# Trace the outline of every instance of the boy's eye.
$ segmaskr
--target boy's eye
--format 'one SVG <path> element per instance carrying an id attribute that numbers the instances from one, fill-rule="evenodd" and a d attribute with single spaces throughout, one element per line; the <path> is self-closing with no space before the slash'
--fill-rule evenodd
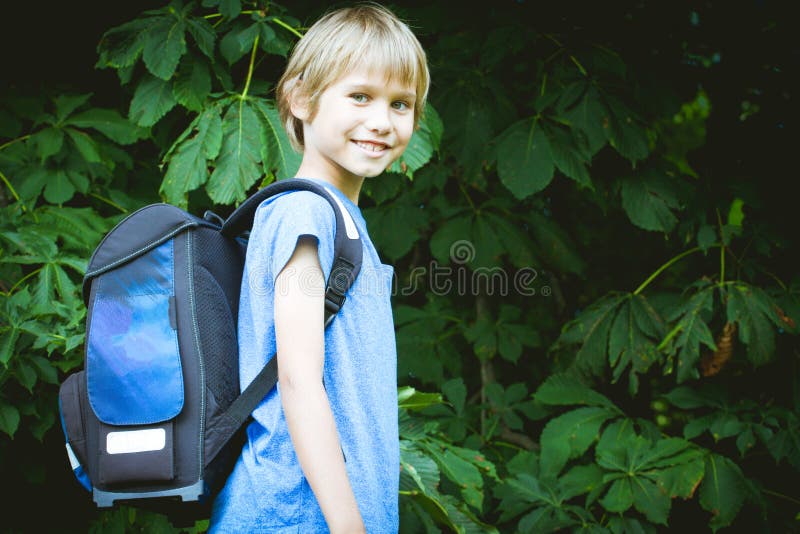
<path id="1" fill-rule="evenodd" d="M 350 95 L 352 99 L 358 103 L 366 103 L 368 99 L 366 95 L 361 93 L 358 93 Z"/>
<path id="2" fill-rule="evenodd" d="M 409 103 L 404 101 L 396 101 L 392 103 L 392 107 L 400 111 L 405 111 L 409 109 L 411 107 Z"/>

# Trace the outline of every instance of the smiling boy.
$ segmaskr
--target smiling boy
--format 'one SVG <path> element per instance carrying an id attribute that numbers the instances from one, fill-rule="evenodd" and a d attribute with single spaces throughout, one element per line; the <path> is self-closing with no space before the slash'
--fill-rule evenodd
<path id="1" fill-rule="evenodd" d="M 239 316 L 240 381 L 243 390 L 277 350 L 279 382 L 255 410 L 240 458 L 214 505 L 210 532 L 268 532 L 272 533 L 343 532 L 389 533 L 398 531 L 399 448 L 396 387 L 396 351 L 390 299 L 393 269 L 382 263 L 368 235 L 365 221 L 357 205 L 364 178 L 379 176 L 405 150 L 425 104 L 429 80 L 425 53 L 410 29 L 387 9 L 375 4 L 362 4 L 330 12 L 314 24 L 296 46 L 276 90 L 280 114 L 293 145 L 304 154 L 296 177 L 314 180 L 329 189 L 344 211 L 347 232 L 359 234 L 363 244 L 362 268 L 333 323 L 323 329 L 324 287 L 332 268 L 335 215 L 329 203 L 313 193 L 302 191 L 281 194 L 264 202 L 258 209 L 248 245 Z"/>

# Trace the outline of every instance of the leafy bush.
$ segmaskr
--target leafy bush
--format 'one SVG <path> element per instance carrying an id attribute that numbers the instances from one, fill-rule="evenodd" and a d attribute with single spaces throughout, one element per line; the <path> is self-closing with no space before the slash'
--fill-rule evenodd
<path id="1" fill-rule="evenodd" d="M 793 206 L 780 179 L 790 165 L 789 76 L 793 68 L 779 43 L 789 30 L 780 7 L 743 9 L 629 3 L 572 9 L 519 2 L 454 12 L 439 6 L 394 6 L 417 30 L 429 54 L 434 80 L 430 105 L 406 155 L 382 176 L 365 182 L 362 209 L 380 253 L 395 265 L 394 307 L 399 356 L 401 445 L 401 529 L 405 532 L 545 532 L 552 531 L 637 532 L 689 528 L 787 531 L 795 528 L 799 496 L 793 483 L 800 468 L 800 375 L 797 343 L 800 281 L 791 259 L 796 240 L 784 217 Z M 58 382 L 82 362 L 84 307 L 78 290 L 87 259 L 103 234 L 127 212 L 158 198 L 197 211 L 210 207 L 223 212 L 265 183 L 294 173 L 299 161 L 282 130 L 270 93 L 289 49 L 303 30 L 301 22 L 275 3 L 203 0 L 202 4 L 174 2 L 107 31 L 99 41 L 97 68 L 116 71 L 124 104 L 119 110 L 93 106 L 91 93 L 9 94 L 0 101 L 0 270 L 2 322 L 0 326 L 0 467 L 20 486 L 19 503 L 36 493 L 77 494 L 73 481 L 47 485 L 65 465 L 55 402 Z M 169 529 L 163 517 L 127 509 L 96 515 L 87 505 L 75 521 L 74 529 Z M 742 54 L 713 23 L 716 16 L 740 17 L 742 32 L 769 32 L 748 40 L 756 49 Z M 12 516 L 10 529 L 30 526 L 31 518 Z M 320 10 L 306 7 L 302 19 L 313 20 Z M 37 518 L 33 523 L 53 528 L 52 518 Z"/>

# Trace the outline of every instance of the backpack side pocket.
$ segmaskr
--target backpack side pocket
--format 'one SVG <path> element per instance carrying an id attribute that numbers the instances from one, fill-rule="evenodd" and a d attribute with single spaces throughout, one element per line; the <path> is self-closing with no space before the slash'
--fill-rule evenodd
<path id="1" fill-rule="evenodd" d="M 129 427 L 119 427 L 99 423 L 100 437 L 98 473 L 99 482 L 104 485 L 113 485 L 119 483 L 144 482 L 163 482 L 172 480 L 174 476 L 173 422 L 169 421 L 161 424 Z"/>
<path id="2" fill-rule="evenodd" d="M 81 485 L 88 491 L 92 491 L 92 484 L 88 474 L 84 468 L 87 464 L 86 428 L 84 416 L 84 406 L 82 400 L 86 396 L 81 394 L 81 388 L 85 386 L 85 371 L 80 371 L 69 376 L 61 385 L 59 391 L 59 411 L 62 428 L 65 436 L 67 453 L 73 472 Z"/>

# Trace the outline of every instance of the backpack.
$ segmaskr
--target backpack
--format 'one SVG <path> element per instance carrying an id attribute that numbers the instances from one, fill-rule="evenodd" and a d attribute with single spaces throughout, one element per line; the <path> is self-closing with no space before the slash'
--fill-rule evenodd
<path id="1" fill-rule="evenodd" d="M 319 194 L 331 204 L 336 218 L 334 260 L 325 291 L 325 327 L 335 317 L 361 267 L 362 245 L 359 236 L 347 236 L 344 223 L 353 224 L 349 214 L 336 196 L 311 180 L 289 179 L 272 183 L 245 200 L 225 221 L 210 211 L 202 219 L 171 205 L 160 203 L 141 208 L 117 224 L 100 242 L 89 261 L 82 288 L 87 311 L 84 369 L 69 375 L 59 388 L 59 410 L 71 467 L 99 509 L 124 503 L 167 514 L 176 526 L 192 524 L 195 520 L 209 517 L 211 504 L 231 470 L 244 442 L 244 427 L 254 409 L 277 382 L 277 357 L 273 357 L 251 384 L 240 394 L 238 368 L 237 316 L 248 235 L 259 203 L 283 191 L 304 190 Z"/>

